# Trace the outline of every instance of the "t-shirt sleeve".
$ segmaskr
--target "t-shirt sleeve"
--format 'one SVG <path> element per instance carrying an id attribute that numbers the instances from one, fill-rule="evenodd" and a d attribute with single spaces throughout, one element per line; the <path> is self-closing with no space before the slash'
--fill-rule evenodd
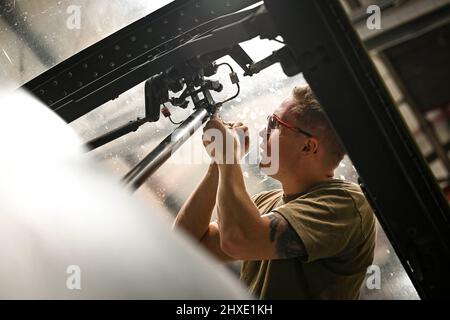
<path id="1" fill-rule="evenodd" d="M 359 224 L 360 226 L 359 214 L 351 196 L 345 193 L 345 191 L 340 191 L 335 194 L 304 198 L 297 199 L 277 208 L 273 211 L 282 215 L 296 232 L 304 243 L 308 255 L 306 261 L 311 262 L 318 259 L 334 257 L 344 252 L 355 238 L 360 233 Z"/>
<path id="2" fill-rule="evenodd" d="M 268 193 L 267 191 L 262 191 L 264 192 L 260 192 L 255 194 L 251 196 L 252 201 L 257 205 L 259 204 L 261 199 L 264 195 Z"/>

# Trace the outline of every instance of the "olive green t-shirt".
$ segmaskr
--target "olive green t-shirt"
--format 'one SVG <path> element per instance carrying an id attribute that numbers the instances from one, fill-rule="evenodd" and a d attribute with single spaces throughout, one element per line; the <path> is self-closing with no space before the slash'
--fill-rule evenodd
<path id="1" fill-rule="evenodd" d="M 282 190 L 274 190 L 258 194 L 252 198 L 262 214 L 276 212 L 282 215 L 296 232 L 306 248 L 307 256 L 296 258 L 275 260 L 253 261 L 243 261 L 241 268 L 241 280 L 248 285 L 250 293 L 260 299 L 358 299 L 361 286 L 365 278 L 367 267 L 371 265 L 374 257 L 376 230 L 374 214 L 359 186 L 355 184 L 336 179 L 333 179 L 315 186 L 305 193 L 288 197 L 284 196 Z"/>

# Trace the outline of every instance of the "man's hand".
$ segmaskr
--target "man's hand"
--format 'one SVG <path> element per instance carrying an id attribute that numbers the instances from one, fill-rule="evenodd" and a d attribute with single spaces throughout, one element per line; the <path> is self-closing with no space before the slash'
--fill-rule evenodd
<path id="1" fill-rule="evenodd" d="M 207 152 L 213 160 L 219 164 L 235 164 L 247 154 L 249 150 L 249 142 L 248 127 L 241 122 L 231 123 L 226 123 L 221 119 L 214 115 L 209 122 L 205 126 L 203 130 L 203 143 Z"/>

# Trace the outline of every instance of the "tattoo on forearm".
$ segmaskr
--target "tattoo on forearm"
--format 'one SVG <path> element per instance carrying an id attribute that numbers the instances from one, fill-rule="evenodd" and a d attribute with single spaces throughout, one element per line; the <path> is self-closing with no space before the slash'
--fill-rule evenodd
<path id="1" fill-rule="evenodd" d="M 273 215 L 269 215 L 270 223 L 270 241 L 273 242 L 275 241 L 275 237 L 277 232 L 277 228 L 280 222 L 279 218 L 276 215 L 272 214 Z"/>
<path id="2" fill-rule="evenodd" d="M 305 248 L 303 243 L 301 239 L 285 219 L 284 217 L 277 213 L 272 213 L 268 215 L 270 222 L 270 241 L 275 242 L 276 248 L 277 253 L 281 259 L 284 259 L 297 257 L 301 257 L 305 256 Z"/>

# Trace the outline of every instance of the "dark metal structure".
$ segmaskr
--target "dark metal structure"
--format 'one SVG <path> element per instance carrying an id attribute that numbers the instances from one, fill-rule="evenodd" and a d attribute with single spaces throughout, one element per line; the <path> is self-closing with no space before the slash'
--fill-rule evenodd
<path id="1" fill-rule="evenodd" d="M 229 54 L 242 68 L 247 76 L 275 62 L 280 62 L 286 74 L 291 75 L 301 72 L 318 97 L 326 112 L 345 145 L 349 155 L 360 176 L 361 183 L 381 223 L 421 298 L 447 298 L 450 284 L 450 219 L 449 207 L 424 160 L 420 154 L 392 100 L 347 17 L 338 1 L 288 0 L 265 0 L 263 4 L 244 11 L 238 11 L 258 1 L 251 0 L 177 0 L 79 53 L 27 83 L 25 87 L 47 104 L 54 111 L 69 122 L 85 114 L 137 84 L 157 75 L 168 75 L 169 90 L 178 91 L 177 82 L 189 86 L 193 74 L 202 77 L 215 60 Z M 138 186 L 159 165 L 166 160 L 172 148 L 185 138 L 180 137 L 162 144 L 127 176 L 126 180 Z M 238 44 L 259 35 L 266 38 L 283 37 L 286 46 L 262 61 L 254 63 Z M 196 111 L 185 125 L 191 133 L 212 111 L 195 105 Z M 211 100 L 205 107 L 215 105 Z"/>

